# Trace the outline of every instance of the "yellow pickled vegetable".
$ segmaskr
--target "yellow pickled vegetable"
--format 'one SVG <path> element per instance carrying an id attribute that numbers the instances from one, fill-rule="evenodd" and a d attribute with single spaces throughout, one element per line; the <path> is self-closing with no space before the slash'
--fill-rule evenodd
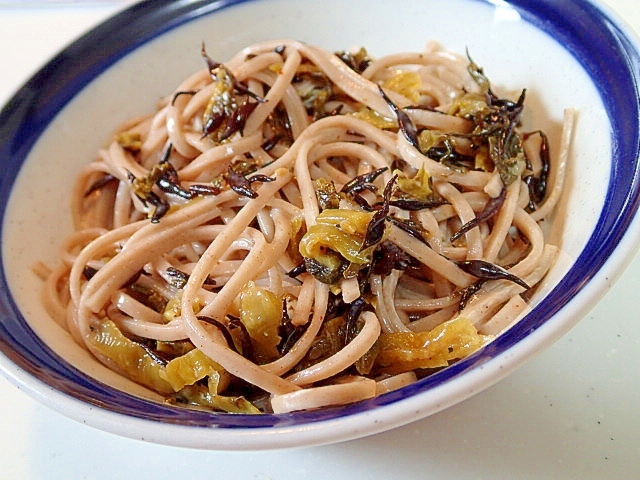
<path id="1" fill-rule="evenodd" d="M 141 136 L 139 132 L 126 131 L 118 134 L 116 138 L 116 142 L 124 149 L 134 154 L 138 153 L 141 149 L 143 141 Z"/>
<path id="2" fill-rule="evenodd" d="M 181 315 L 182 290 L 180 290 L 174 297 L 170 298 L 165 307 L 163 314 L 165 321 L 169 322 L 173 320 Z"/>
<path id="3" fill-rule="evenodd" d="M 428 152 L 429 149 L 438 145 L 441 141 L 444 136 L 445 135 L 437 131 L 425 129 L 420 132 L 418 136 L 418 140 L 421 152 Z"/>
<path id="4" fill-rule="evenodd" d="M 340 195 L 337 191 L 334 182 L 321 177 L 314 181 L 314 185 L 319 206 L 321 211 L 328 209 L 338 209 L 340 204 Z"/>
<path id="5" fill-rule="evenodd" d="M 379 129 L 384 130 L 394 130 L 398 128 L 398 124 L 396 120 L 381 115 L 377 112 L 367 107 L 363 107 L 359 110 L 348 114 L 359 119 L 367 122 Z"/>
<path id="6" fill-rule="evenodd" d="M 337 209 L 326 209 L 316 217 L 316 223 L 320 225 L 336 226 L 347 233 L 353 234 L 364 237 L 366 233 L 368 225 L 373 215 L 372 213 L 359 210 Z"/>
<path id="7" fill-rule="evenodd" d="M 470 93 L 466 93 L 453 101 L 449 110 L 447 113 L 451 115 L 455 115 L 464 118 L 471 118 L 482 114 L 488 112 L 488 106 L 485 97 L 482 95 Z"/>
<path id="8" fill-rule="evenodd" d="M 164 309 L 162 313 L 164 318 L 166 322 L 170 322 L 181 315 L 182 291 L 180 290 L 174 297 L 170 298 L 166 304 Z M 193 311 L 198 312 L 202 308 L 202 304 L 200 299 L 197 297 L 193 303 Z"/>
<path id="9" fill-rule="evenodd" d="M 129 378 L 142 385 L 164 394 L 173 392 L 171 385 L 160 375 L 164 367 L 154 359 L 144 347 L 124 336 L 112 320 L 104 320 L 92 328 L 89 341 L 93 348 L 103 355 L 111 365 Z"/>
<path id="10" fill-rule="evenodd" d="M 327 249 L 339 253 L 350 262 L 358 264 L 365 264 L 371 262 L 371 249 L 361 250 L 368 226 L 373 214 L 369 212 L 341 209 L 326 209 L 316 219 L 316 224 L 311 226 L 301 240 L 299 247 L 300 254 L 304 257 L 311 258 L 327 266 L 327 263 L 332 261 L 331 255 L 325 256 Z"/>
<path id="11" fill-rule="evenodd" d="M 159 376 L 170 384 L 174 391 L 178 391 L 187 385 L 191 385 L 208 376 L 214 375 L 219 375 L 223 372 L 223 368 L 198 349 L 193 349 L 187 353 L 168 362 L 164 369 L 159 372 Z"/>
<path id="12" fill-rule="evenodd" d="M 415 72 L 400 72 L 387 80 L 382 84 L 382 88 L 394 91 L 404 96 L 412 102 L 418 104 L 421 98 L 421 91 L 422 83 L 419 74 Z M 395 130 L 399 128 L 398 123 L 395 118 L 386 117 L 371 109 L 364 106 L 357 111 L 350 113 L 350 115 L 367 122 L 376 127 L 382 130 Z"/>
<path id="13" fill-rule="evenodd" d="M 252 403 L 242 396 L 226 396 L 218 394 L 219 386 L 221 380 L 220 375 L 213 375 L 209 377 L 208 383 L 208 387 L 210 398 L 210 405 L 214 408 L 230 413 L 259 414 L 261 413 L 259 409 L 252 404 Z"/>
<path id="14" fill-rule="evenodd" d="M 163 354 L 167 358 L 174 358 L 185 354 L 195 348 L 191 342 L 187 339 L 183 340 L 173 341 L 156 341 L 156 350 L 159 354 Z"/>
<path id="15" fill-rule="evenodd" d="M 383 83 L 383 88 L 386 89 L 392 90 L 402 95 L 411 101 L 411 102 L 416 104 L 420 102 L 422 83 L 419 73 L 414 71 L 401 71 L 394 75 Z"/>
<path id="16" fill-rule="evenodd" d="M 447 366 L 450 362 L 464 358 L 477 350 L 487 341 L 487 337 L 478 333 L 475 327 L 467 318 L 457 317 L 440 325 L 429 331 L 423 332 L 408 332 L 382 333 L 378 341 L 379 352 L 376 361 L 376 366 L 382 372 L 390 374 L 396 374 L 420 368 L 435 368 Z"/>
<path id="17" fill-rule="evenodd" d="M 397 178 L 397 185 L 401 191 L 418 200 L 429 200 L 432 194 L 430 177 L 427 171 L 422 166 L 413 177 L 408 177 L 400 172 Z"/>
<path id="18" fill-rule="evenodd" d="M 226 396 L 218 394 L 221 379 L 218 374 L 214 374 L 208 378 L 207 386 L 198 384 L 185 387 L 175 394 L 170 397 L 169 401 L 193 406 L 197 408 L 220 411 L 230 413 L 257 414 L 262 412 L 243 396 Z"/>
<path id="19" fill-rule="evenodd" d="M 477 170 L 493 171 L 494 167 L 493 163 L 489 155 L 487 148 L 483 146 L 478 149 L 475 155 L 474 163 Z"/>
<path id="20" fill-rule="evenodd" d="M 283 300 L 281 296 L 276 295 L 268 290 L 258 287 L 252 282 L 248 282 L 242 290 L 238 298 L 238 306 L 241 320 L 248 332 L 253 342 L 256 358 L 259 363 L 267 362 L 279 356 L 277 346 L 280 342 L 279 330 L 282 318 Z"/>
<path id="21" fill-rule="evenodd" d="M 302 262 L 302 257 L 299 251 L 298 245 L 305 232 L 304 223 L 304 218 L 301 216 L 297 216 L 292 219 L 291 226 L 291 231 L 290 240 L 287 246 L 287 252 L 291 257 L 295 264 Z"/>

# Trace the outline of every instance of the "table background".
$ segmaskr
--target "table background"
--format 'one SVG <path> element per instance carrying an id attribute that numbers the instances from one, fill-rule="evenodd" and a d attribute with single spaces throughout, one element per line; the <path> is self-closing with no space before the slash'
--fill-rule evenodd
<path id="1" fill-rule="evenodd" d="M 332 446 L 272 452 L 238 453 L 200 451 L 149 444 L 98 431 L 69 419 L 36 402 L 0 375 L 0 477 L 10 479 L 202 478 L 251 479 L 399 479 L 403 478 L 446 479 L 640 479 L 640 320 L 636 300 L 640 283 L 640 259 L 638 255 L 617 283 L 593 311 L 558 342 L 497 385 L 452 408 L 411 425 L 371 437 Z M 0 103 L 4 103 L 25 80 L 53 54 L 86 30 L 133 1 L 0 1 Z M 635 0 L 602 0 L 636 31 L 640 33 L 640 3 Z"/>

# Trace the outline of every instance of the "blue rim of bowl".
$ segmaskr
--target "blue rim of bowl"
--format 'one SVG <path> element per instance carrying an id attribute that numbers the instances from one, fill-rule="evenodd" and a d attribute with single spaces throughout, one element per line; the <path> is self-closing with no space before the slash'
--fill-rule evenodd
<path id="1" fill-rule="evenodd" d="M 505 352 L 543 325 L 585 286 L 613 253 L 634 216 L 639 204 L 640 104 L 638 89 L 640 58 L 636 45 L 627 35 L 624 29 L 593 3 L 583 0 L 560 2 L 549 0 L 511 0 L 506 2 L 519 12 L 523 19 L 553 37 L 581 63 L 600 91 L 612 128 L 612 174 L 602 214 L 591 237 L 576 263 L 549 295 L 549 300 L 538 306 L 511 330 L 472 356 L 414 384 L 371 400 L 341 407 L 279 415 L 243 416 L 209 413 L 167 406 L 135 397 L 102 384 L 80 372 L 57 356 L 33 333 L 10 295 L 4 265 L 0 265 L 0 351 L 14 364 L 39 380 L 71 397 L 119 414 L 168 424 L 238 428 L 264 428 L 302 425 L 362 413 L 381 406 L 390 405 L 444 384 Z M 0 162 L 4 168 L 0 178 L 0 206 L 3 219 L 14 181 L 31 148 L 56 114 L 71 100 L 78 91 L 119 59 L 152 39 L 188 22 L 250 0 L 198 1 L 150 0 L 130 7 L 87 33 L 55 57 L 28 81 L 4 107 L 0 114 Z M 492 0 L 469 0 L 493 4 Z"/>

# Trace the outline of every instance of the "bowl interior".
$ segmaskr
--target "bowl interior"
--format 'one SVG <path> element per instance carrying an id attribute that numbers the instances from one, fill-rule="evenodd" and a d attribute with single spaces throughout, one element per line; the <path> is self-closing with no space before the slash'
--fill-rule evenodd
<path id="1" fill-rule="evenodd" d="M 3 288 L 0 327 L 2 353 L 31 375 L 77 399 L 128 415 L 182 425 L 214 425 L 239 428 L 296 426 L 361 414 L 375 407 L 394 407 L 410 395 L 424 396 L 423 402 L 436 402 L 448 382 L 516 347 L 525 336 L 549 321 L 595 274 L 618 244 L 637 207 L 638 97 L 633 68 L 638 56 L 622 32 L 588 2 L 533 1 L 491 2 L 464 0 L 409 1 L 398 3 L 326 0 L 320 10 L 313 3 L 288 0 L 198 3 L 159 1 L 139 4 L 87 34 L 48 64 L 16 96 L 2 112 L 3 138 L 9 138 L 0 153 L 7 170 L 2 179 L 2 276 Z M 70 187 L 78 171 L 91 160 L 118 124 L 133 116 L 153 111 L 155 102 L 172 91 L 190 73 L 203 67 L 199 46 L 204 42 L 210 56 L 223 61 L 248 44 L 287 36 L 337 51 L 364 45 L 373 56 L 422 48 L 429 39 L 461 54 L 467 49 L 501 94 L 514 98 L 527 87 L 527 127 L 547 131 L 552 145 L 558 145 L 564 108 L 573 108 L 579 111 L 564 197 L 549 236 L 562 247 L 563 257 L 533 298 L 533 310 L 521 322 L 487 348 L 451 368 L 407 388 L 361 404 L 312 412 L 244 418 L 174 409 L 156 402 L 157 396 L 112 373 L 74 343 L 68 334 L 48 317 L 36 298 L 39 281 L 29 269 L 36 259 L 55 266 L 60 244 L 72 228 L 68 211 Z M 465 398 L 458 394 L 449 403 Z M 580 23 L 591 28 L 572 28 Z"/>

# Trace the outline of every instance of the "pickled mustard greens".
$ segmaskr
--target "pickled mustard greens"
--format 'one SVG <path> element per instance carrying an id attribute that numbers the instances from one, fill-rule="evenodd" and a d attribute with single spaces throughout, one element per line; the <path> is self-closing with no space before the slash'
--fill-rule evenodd
<path id="1" fill-rule="evenodd" d="M 287 40 L 251 45 L 224 63 L 211 59 L 202 46 L 203 69 L 187 78 L 150 114 L 125 123 L 79 175 L 72 196 L 74 231 L 64 244 L 60 267 L 46 272 L 43 301 L 54 318 L 101 362 L 176 405 L 233 414 L 280 413 L 364 400 L 432 374 L 478 351 L 526 312 L 526 300 L 552 266 L 559 249 L 547 243 L 539 223 L 551 215 L 557 195 L 547 195 L 546 189 L 561 189 L 563 169 L 557 163 L 569 146 L 572 116 L 568 113 L 562 143 L 553 157 L 546 133 L 524 128 L 525 89 L 515 101 L 498 96 L 481 68 L 473 61 L 429 44 L 425 51 L 374 58 L 366 49 L 331 53 L 314 46 Z"/>

